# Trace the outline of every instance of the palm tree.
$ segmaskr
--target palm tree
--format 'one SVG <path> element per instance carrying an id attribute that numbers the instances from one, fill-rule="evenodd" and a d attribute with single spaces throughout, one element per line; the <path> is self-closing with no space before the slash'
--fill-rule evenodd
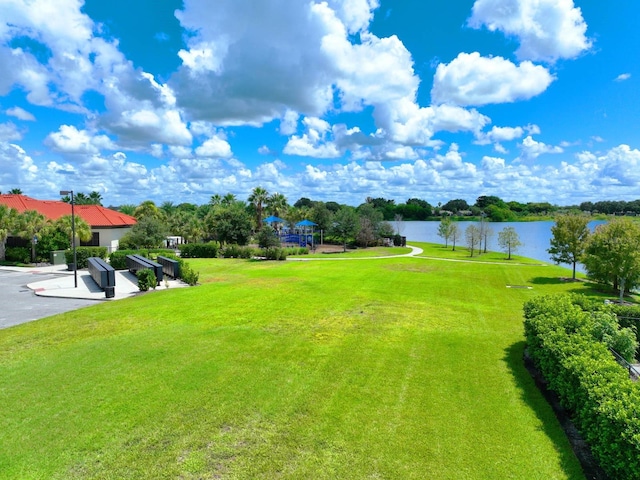
<path id="1" fill-rule="evenodd" d="M 83 241 L 87 241 L 91 240 L 92 236 L 91 228 L 85 220 L 75 215 L 75 229 L 76 239 L 75 244 L 78 245 L 77 239 Z M 74 242 L 73 235 L 72 215 L 64 215 L 55 221 L 54 225 L 64 233 L 70 240 L 70 244 L 73 249 Z"/>
<path id="2" fill-rule="evenodd" d="M 266 204 L 266 208 L 268 212 L 272 215 L 280 217 L 285 213 L 288 208 L 287 198 L 283 194 L 279 193 L 275 193 L 267 198 Z"/>
<path id="3" fill-rule="evenodd" d="M 171 201 L 166 201 L 161 204 L 160 209 L 164 212 L 167 217 L 171 217 L 176 211 L 177 210 L 177 206 Z"/>
<path id="4" fill-rule="evenodd" d="M 14 188 L 10 190 L 9 193 L 10 194 L 22 195 L 23 193 L 21 189 L 19 188 Z"/>
<path id="5" fill-rule="evenodd" d="M 76 205 L 85 205 L 90 204 L 90 200 L 88 196 L 86 194 L 82 192 L 77 192 L 74 197 L 74 201 Z"/>
<path id="6" fill-rule="evenodd" d="M 31 252 L 32 262 L 35 262 L 36 256 L 35 248 L 38 233 L 46 226 L 47 222 L 45 216 L 34 210 L 27 210 L 18 216 L 18 234 L 20 237 L 29 239 L 31 243 Z"/>
<path id="7" fill-rule="evenodd" d="M 125 204 L 120 206 L 117 210 L 122 213 L 128 215 L 133 216 L 135 212 L 136 208 L 136 206 L 132 204 Z"/>
<path id="8" fill-rule="evenodd" d="M 103 206 L 102 205 L 102 196 L 99 192 L 95 191 L 91 191 L 88 197 L 90 204 Z"/>
<path id="9" fill-rule="evenodd" d="M 262 221 L 263 209 L 266 202 L 269 197 L 267 190 L 259 186 L 254 188 L 251 194 L 248 198 L 248 200 L 254 208 L 256 216 L 256 230 L 260 230 L 262 227 Z"/>
<path id="10" fill-rule="evenodd" d="M 213 194 L 210 199 L 209 204 L 213 206 L 217 206 L 222 204 L 222 196 L 219 194 Z"/>
<path id="11" fill-rule="evenodd" d="M 149 217 L 153 218 L 157 220 L 162 220 L 164 215 L 162 211 L 156 206 L 154 202 L 150 200 L 146 200 L 139 205 L 135 210 L 134 215 L 137 220 L 140 220 L 144 218 Z"/>
<path id="12" fill-rule="evenodd" d="M 10 208 L 3 204 L 0 204 L 0 260 L 4 261 L 6 257 L 6 242 L 9 235 L 13 233 L 16 225 L 17 214 L 18 214 L 17 210 Z"/>
<path id="13" fill-rule="evenodd" d="M 231 193 L 227 193 L 222 199 L 222 204 L 227 205 L 231 205 L 235 203 L 237 199 L 236 200 L 236 195 L 235 195 Z"/>

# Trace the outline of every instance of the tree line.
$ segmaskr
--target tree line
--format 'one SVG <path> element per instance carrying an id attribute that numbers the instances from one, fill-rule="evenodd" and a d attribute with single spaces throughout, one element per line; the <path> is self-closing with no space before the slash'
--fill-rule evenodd
<path id="1" fill-rule="evenodd" d="M 548 250 L 553 260 L 557 263 L 564 263 L 573 265 L 573 279 L 575 280 L 576 263 L 580 262 L 584 265 L 589 278 L 599 283 L 610 286 L 615 290 L 619 291 L 619 299 L 622 304 L 625 292 L 640 284 L 640 224 L 627 217 L 615 217 L 606 223 L 597 226 L 592 234 L 588 226 L 589 218 L 583 215 L 565 215 L 557 218 L 552 230 L 551 246 Z"/>
<path id="2" fill-rule="evenodd" d="M 170 235 L 181 237 L 188 243 L 213 240 L 223 244 L 245 245 L 252 241 L 257 242 L 259 234 L 265 229 L 269 231 L 294 226 L 302 220 L 310 220 L 316 224 L 315 231 L 321 232 L 325 241 L 341 244 L 346 249 L 347 245 L 369 246 L 378 244 L 382 239 L 397 236 L 391 224 L 385 221 L 382 213 L 369 203 L 354 207 L 333 202 L 324 202 L 301 199 L 291 206 L 283 194 L 269 192 L 262 187 L 255 187 L 246 201 L 240 200 L 233 194 L 213 195 L 207 204 L 199 205 L 188 203 L 175 204 L 167 200 L 158 206 L 153 201 L 147 200 L 138 205 L 122 205 L 117 209 L 136 218 L 138 223 L 120 241 L 121 248 L 155 247 Z M 278 221 L 264 222 L 269 217 L 278 217 Z"/>
<path id="3" fill-rule="evenodd" d="M 48 261 L 50 252 L 56 250 L 64 250 L 72 247 L 72 215 L 63 216 L 52 222 L 40 213 L 34 210 L 27 210 L 21 213 L 0 203 L 0 261 L 8 260 L 26 263 L 38 260 Z M 92 237 L 91 227 L 81 218 L 76 215 L 75 219 L 76 245 L 81 241 L 89 241 Z M 23 240 L 23 244 L 30 245 L 30 247 L 19 246 L 8 248 L 7 241 L 9 237 L 17 237 Z"/>

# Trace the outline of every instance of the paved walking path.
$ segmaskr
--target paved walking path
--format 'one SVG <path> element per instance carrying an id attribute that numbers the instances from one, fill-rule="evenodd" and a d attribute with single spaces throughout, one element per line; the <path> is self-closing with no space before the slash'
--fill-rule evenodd
<path id="1" fill-rule="evenodd" d="M 313 257 L 311 258 L 306 258 L 303 256 L 298 256 L 288 257 L 286 261 L 341 261 L 360 260 L 383 259 L 410 257 L 414 256 L 419 255 L 423 253 L 423 249 L 409 245 L 406 247 L 411 249 L 411 252 L 405 254 L 382 256 L 353 257 L 335 257 L 334 254 L 327 254 L 326 258 Z"/>
<path id="2" fill-rule="evenodd" d="M 326 258 L 314 257 L 310 258 L 302 256 L 298 257 L 299 256 L 288 257 L 286 261 L 343 261 L 360 260 L 383 259 L 410 257 L 415 257 L 428 260 L 443 261 L 469 263 L 475 263 L 493 265 L 533 266 L 549 266 L 546 264 L 529 264 L 507 261 L 509 262 L 491 262 L 479 260 L 454 259 L 437 257 L 424 256 L 416 257 L 424 252 L 421 248 L 410 245 L 405 245 L 412 251 L 406 254 L 382 256 L 360 257 L 336 257 L 332 254 L 328 254 Z"/>

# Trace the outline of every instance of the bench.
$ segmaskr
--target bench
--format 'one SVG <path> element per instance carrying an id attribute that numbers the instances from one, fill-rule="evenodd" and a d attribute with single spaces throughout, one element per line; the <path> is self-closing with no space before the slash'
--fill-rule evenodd
<path id="1" fill-rule="evenodd" d="M 171 277 L 175 279 L 180 277 L 180 265 L 178 260 L 173 259 L 162 256 L 157 256 L 157 262 L 162 265 L 164 274 Z"/>
<path id="2" fill-rule="evenodd" d="M 157 285 L 160 285 L 163 279 L 163 269 L 162 265 L 144 257 L 136 254 L 127 255 L 125 259 L 128 270 L 132 273 L 136 274 L 140 270 L 146 269 L 150 269 L 154 272 L 157 281 Z"/>
<path id="3" fill-rule="evenodd" d="M 91 257 L 87 259 L 88 265 L 88 271 L 95 282 L 99 287 L 105 291 L 106 298 L 113 298 L 115 295 L 115 270 L 101 258 L 97 257 Z"/>

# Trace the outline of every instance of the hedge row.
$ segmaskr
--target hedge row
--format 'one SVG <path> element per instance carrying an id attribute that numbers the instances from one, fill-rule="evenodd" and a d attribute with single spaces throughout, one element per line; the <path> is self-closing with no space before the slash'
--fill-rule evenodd
<path id="1" fill-rule="evenodd" d="M 180 245 L 180 256 L 183 258 L 217 258 L 220 247 L 217 242 L 209 242 L 207 243 L 192 243 L 184 244 Z"/>
<path id="2" fill-rule="evenodd" d="M 267 249 L 256 248 L 231 244 L 221 246 L 216 242 L 210 242 L 206 243 L 195 243 L 185 244 L 180 246 L 180 258 L 242 258 L 247 259 L 255 257 L 264 257 L 270 260 L 285 260 L 287 255 L 304 255 L 309 253 L 309 249 L 305 247 L 291 247 L 283 248 L 271 247 Z"/>
<path id="3" fill-rule="evenodd" d="M 627 329 L 618 329 L 614 314 L 600 309 L 585 312 L 579 304 L 585 303 L 578 297 L 565 295 L 538 297 L 527 302 L 524 307 L 525 321 L 525 333 L 530 356 L 547 381 L 550 388 L 557 393 L 562 403 L 573 415 L 574 422 L 591 448 L 593 454 L 605 472 L 612 478 L 627 480 L 640 478 L 640 386 L 630 380 L 628 372 L 616 362 L 603 340 L 611 342 L 611 336 L 627 338 L 634 334 Z M 613 323 L 617 331 L 611 332 Z"/>
<path id="4" fill-rule="evenodd" d="M 76 247 L 76 257 L 77 263 L 76 268 L 79 269 L 87 268 L 88 264 L 88 258 L 95 257 L 106 259 L 107 257 L 107 248 L 96 246 L 92 247 L 84 246 Z M 66 249 L 65 254 L 66 263 L 70 264 L 74 263 L 74 256 L 73 249 Z"/>

